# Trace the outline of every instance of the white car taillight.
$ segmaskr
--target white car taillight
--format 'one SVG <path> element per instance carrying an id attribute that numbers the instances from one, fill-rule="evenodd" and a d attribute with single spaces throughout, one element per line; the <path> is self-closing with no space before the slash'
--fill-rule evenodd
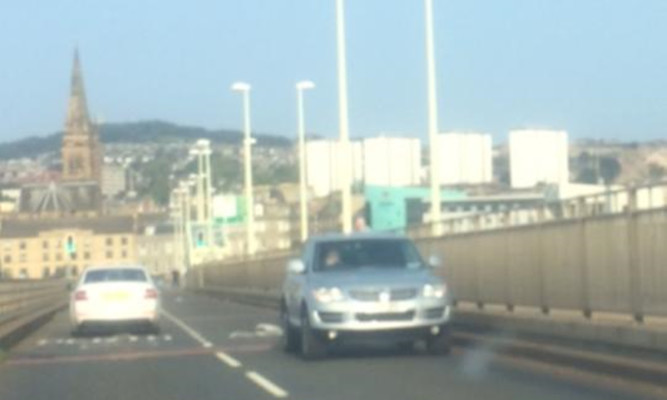
<path id="1" fill-rule="evenodd" d="M 158 297 L 158 292 L 156 289 L 150 288 L 146 290 L 144 298 L 147 299 L 157 299 Z"/>
<path id="2" fill-rule="evenodd" d="M 88 300 L 86 292 L 82 290 L 79 290 L 74 293 L 74 300 L 77 301 L 84 301 Z"/>

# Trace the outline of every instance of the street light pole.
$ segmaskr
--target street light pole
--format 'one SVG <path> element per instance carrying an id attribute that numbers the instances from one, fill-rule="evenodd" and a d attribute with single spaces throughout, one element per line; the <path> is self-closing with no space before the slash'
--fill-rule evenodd
<path id="1" fill-rule="evenodd" d="M 439 160 L 438 131 L 437 89 L 436 70 L 434 28 L 433 7 L 433 0 L 425 0 L 426 44 L 426 53 L 428 84 L 428 126 L 430 169 L 430 178 L 431 222 L 432 234 L 436 236 L 441 234 L 440 224 L 441 222 L 441 204 Z"/>
<path id="2" fill-rule="evenodd" d="M 347 74 L 345 30 L 344 0 L 336 0 L 337 49 L 338 90 L 339 98 L 340 151 L 339 163 L 341 175 L 342 227 L 343 233 L 350 233 L 352 229 L 351 181 L 351 175 L 349 158 L 349 126 L 348 103 Z"/>
<path id="3" fill-rule="evenodd" d="M 248 83 L 238 82 L 232 86 L 232 90 L 241 93 L 243 97 L 244 121 L 244 173 L 247 222 L 246 229 L 246 244 L 247 254 L 252 255 L 255 251 L 255 246 L 254 207 L 252 173 L 252 169 L 251 146 L 253 143 L 251 136 L 250 98 L 249 94 L 251 87 Z"/>
<path id="4" fill-rule="evenodd" d="M 297 84 L 298 121 L 299 171 L 300 201 L 300 221 L 301 239 L 304 243 L 308 236 L 308 223 L 307 200 L 306 174 L 305 133 L 305 119 L 303 91 L 315 88 L 314 82 L 308 81 L 302 81 Z"/>

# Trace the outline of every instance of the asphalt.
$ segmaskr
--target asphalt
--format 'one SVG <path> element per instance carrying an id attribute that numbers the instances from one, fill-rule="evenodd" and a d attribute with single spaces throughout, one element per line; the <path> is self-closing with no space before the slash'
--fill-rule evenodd
<path id="1" fill-rule="evenodd" d="M 323 361 L 308 362 L 282 352 L 278 345 L 280 332 L 275 328 L 277 317 L 274 311 L 183 292 L 164 291 L 163 306 L 166 312 L 160 333 L 124 331 L 98 332 L 82 337 L 70 337 L 66 313 L 62 312 L 41 329 L 14 348 L 0 365 L 0 400 L 105 399 L 179 400 L 232 399 L 335 399 L 396 400 L 415 399 L 572 399 L 638 399 L 636 395 L 622 393 L 596 385 L 571 382 L 557 376 L 496 362 L 494 352 L 488 349 L 469 349 L 457 351 L 446 357 L 432 357 L 420 351 L 406 352 L 389 345 L 343 347 Z"/>

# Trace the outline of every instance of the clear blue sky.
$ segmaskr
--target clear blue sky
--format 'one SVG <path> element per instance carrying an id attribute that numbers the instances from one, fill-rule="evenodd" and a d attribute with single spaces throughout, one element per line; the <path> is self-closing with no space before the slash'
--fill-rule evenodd
<path id="1" fill-rule="evenodd" d="M 296 125 L 294 82 L 308 77 L 319 85 L 307 98 L 309 130 L 331 137 L 337 133 L 334 0 L 24 0 L 1 2 L 0 13 L 0 141 L 56 131 L 63 127 L 73 46 L 79 43 L 91 110 L 110 122 L 157 119 L 212 128 L 241 126 L 240 100 L 228 87 L 235 79 L 253 83 L 253 120 L 255 130 L 292 136 Z M 509 129 L 520 127 L 551 127 L 569 130 L 572 136 L 628 140 L 667 138 L 667 0 L 435 0 L 441 130 L 457 129 L 489 132 L 502 141 Z M 347 0 L 351 128 L 353 136 L 368 136 L 383 131 L 426 137 L 423 1 L 419 0 Z"/>

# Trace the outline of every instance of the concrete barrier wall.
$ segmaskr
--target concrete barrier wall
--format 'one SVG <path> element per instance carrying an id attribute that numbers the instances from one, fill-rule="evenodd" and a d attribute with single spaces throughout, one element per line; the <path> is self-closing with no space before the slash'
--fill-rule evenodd
<path id="1" fill-rule="evenodd" d="M 18 280 L 16 281 L 0 281 L 0 350 L 7 349 L 19 341 L 37 327 L 56 311 L 66 305 L 68 294 L 66 280 Z"/>
<path id="2" fill-rule="evenodd" d="M 464 233 L 435 238 L 420 238 L 415 241 L 424 256 L 437 255 L 443 259 L 444 266 L 441 272 L 447 280 L 455 301 L 476 303 L 480 309 L 488 305 L 500 305 L 511 311 L 519 307 L 536 308 L 547 314 L 556 310 L 571 310 L 588 317 L 598 313 L 623 314 L 641 321 L 646 317 L 667 317 L 667 209 L 555 221 L 540 224 Z M 282 254 L 278 256 L 208 265 L 194 271 L 199 284 L 223 287 L 250 288 L 255 290 L 274 291 L 279 289 L 288 259 L 294 255 Z"/>

